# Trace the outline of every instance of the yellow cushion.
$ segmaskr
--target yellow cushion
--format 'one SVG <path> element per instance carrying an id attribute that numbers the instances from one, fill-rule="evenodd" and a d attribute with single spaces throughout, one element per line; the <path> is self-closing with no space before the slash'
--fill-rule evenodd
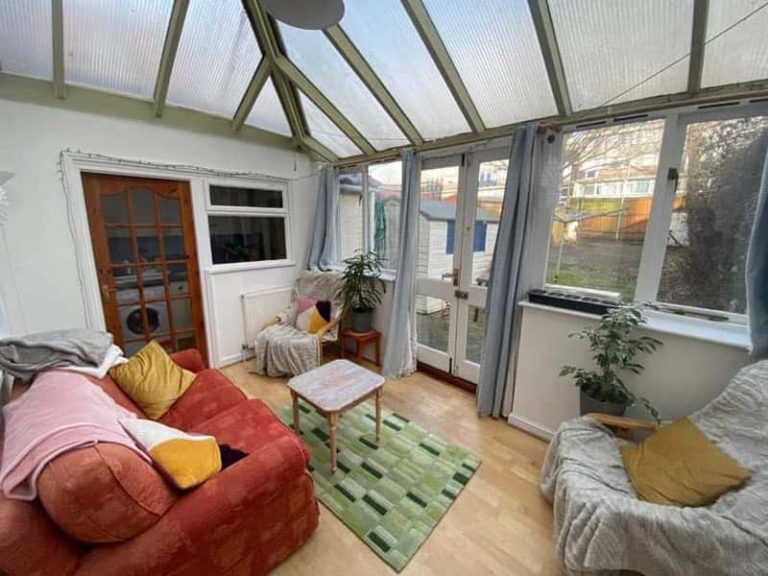
<path id="1" fill-rule="evenodd" d="M 736 463 L 713 443 L 686 417 L 662 428 L 640 444 L 619 448 L 625 468 L 639 497 L 652 503 L 679 506 L 703 506 L 713 503 L 721 494 L 740 486 L 750 478 L 750 472 Z"/>
<path id="2" fill-rule="evenodd" d="M 191 488 L 203 482 L 221 470 L 221 458 L 219 446 L 213 436 L 188 434 L 160 423 L 142 419 L 121 419 L 121 424 L 140 446 L 152 459 L 155 464 L 173 484 L 182 489 Z"/>
<path id="3" fill-rule="evenodd" d="M 141 409 L 150 418 L 156 420 L 165 414 L 179 397 L 181 397 L 194 380 L 195 374 L 178 366 L 157 342 L 151 341 L 126 363 L 112 368 L 109 373 L 118 385 Z"/>

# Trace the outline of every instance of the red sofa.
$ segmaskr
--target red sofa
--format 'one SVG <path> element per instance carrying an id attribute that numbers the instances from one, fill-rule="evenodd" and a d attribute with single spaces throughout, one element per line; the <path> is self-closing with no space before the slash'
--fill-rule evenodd
<path id="1" fill-rule="evenodd" d="M 0 572 L 12 575 L 53 574 L 102 575 L 107 574 L 140 575 L 264 574 L 303 544 L 317 527 L 319 513 L 312 479 L 306 468 L 310 457 L 305 447 L 262 401 L 249 399 L 219 371 L 206 369 L 199 352 L 189 350 L 172 355 L 175 362 L 198 375 L 193 385 L 159 421 L 182 430 L 214 435 L 218 441 L 249 454 L 197 488 L 184 492 L 175 491 L 152 467 L 127 448 L 112 444 L 101 444 L 64 453 L 48 464 L 38 479 L 39 498 L 33 503 L 0 498 Z M 109 377 L 95 382 L 122 406 L 144 417 L 140 410 Z"/>

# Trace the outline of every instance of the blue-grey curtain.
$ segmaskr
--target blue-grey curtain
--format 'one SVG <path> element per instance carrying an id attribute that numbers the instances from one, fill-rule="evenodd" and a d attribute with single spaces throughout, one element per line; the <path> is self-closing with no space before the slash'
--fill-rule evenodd
<path id="1" fill-rule="evenodd" d="M 339 206 L 339 174 L 338 169 L 330 165 L 326 165 L 321 170 L 319 177 L 319 187 L 317 199 L 313 233 L 307 268 L 311 270 L 327 270 L 339 261 L 340 249 Z"/>
<path id="2" fill-rule="evenodd" d="M 768 154 L 764 164 L 757 208 L 748 251 L 746 269 L 747 311 L 752 347 L 751 352 L 754 357 L 760 358 L 768 356 Z"/>
<path id="3" fill-rule="evenodd" d="M 383 376 L 391 378 L 398 378 L 414 372 L 416 368 L 416 348 L 415 303 L 416 275 L 418 248 L 419 195 L 421 164 L 421 156 L 408 149 L 402 156 L 402 192 L 400 209 L 399 248 L 399 256 L 393 294 L 393 302 L 389 327 L 386 337 L 386 346 L 382 369 Z"/>
<path id="4" fill-rule="evenodd" d="M 505 416 L 511 411 L 514 373 L 523 312 L 517 304 L 537 282 L 535 275 L 543 275 L 541 261 L 547 259 L 543 253 L 532 256 L 533 238 L 538 238 L 539 244 L 548 237 L 547 218 L 540 218 L 539 211 L 551 213 L 559 179 L 562 139 L 538 130 L 536 126 L 529 125 L 516 129 L 511 147 L 504 199 L 486 298 L 486 320 L 480 378 L 477 394 L 478 412 L 496 417 Z"/>

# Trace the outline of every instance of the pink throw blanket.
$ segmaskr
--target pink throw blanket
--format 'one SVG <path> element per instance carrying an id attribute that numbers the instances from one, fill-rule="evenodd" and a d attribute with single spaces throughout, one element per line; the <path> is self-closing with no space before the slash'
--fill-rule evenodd
<path id="1" fill-rule="evenodd" d="M 0 473 L 0 486 L 5 497 L 20 500 L 34 500 L 37 496 L 37 478 L 47 463 L 63 452 L 101 442 L 117 443 L 133 450 L 145 460 L 150 461 L 120 425 L 119 420 L 136 416 L 120 406 L 100 388 L 92 383 L 84 375 L 59 371 L 52 371 L 41 374 L 21 397 L 3 408 L 5 423 L 5 436 Z"/>

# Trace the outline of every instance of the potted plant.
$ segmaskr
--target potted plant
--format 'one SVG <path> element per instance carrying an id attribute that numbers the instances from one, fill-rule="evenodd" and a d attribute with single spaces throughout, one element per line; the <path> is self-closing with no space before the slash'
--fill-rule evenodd
<path id="1" fill-rule="evenodd" d="M 645 398 L 637 396 L 627 388 L 620 374 L 625 371 L 640 375 L 645 367 L 636 361 L 639 354 L 650 354 L 663 344 L 660 340 L 647 336 L 635 337 L 634 333 L 637 327 L 646 322 L 639 306 L 620 306 L 602 317 L 596 327 L 590 327 L 569 336 L 587 341 L 594 354 L 593 359 L 597 365 L 598 370 L 587 370 L 573 366 L 563 366 L 560 371 L 560 376 L 572 376 L 575 384 L 580 390 L 581 413 L 598 412 L 616 415 L 623 415 L 626 408 L 640 402 L 655 420 L 659 422 L 659 413 Z"/>
<path id="2" fill-rule="evenodd" d="M 377 305 L 381 303 L 382 294 L 387 290 L 384 282 L 380 279 L 382 269 L 380 257 L 374 252 L 366 253 L 359 251 L 353 256 L 344 261 L 345 267 L 342 277 L 342 298 L 346 311 L 351 314 L 353 331 L 360 333 L 369 332 L 372 328 L 373 313 Z"/>

